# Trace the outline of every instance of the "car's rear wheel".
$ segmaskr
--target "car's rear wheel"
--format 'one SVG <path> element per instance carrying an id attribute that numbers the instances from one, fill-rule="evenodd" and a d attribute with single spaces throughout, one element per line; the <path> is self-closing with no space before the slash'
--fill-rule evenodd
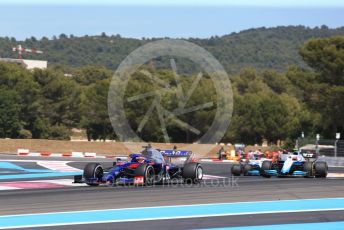
<path id="1" fill-rule="evenodd" d="M 84 169 L 83 176 L 86 181 L 86 184 L 90 186 L 98 186 L 99 184 L 97 183 L 103 176 L 104 171 L 102 165 L 99 163 L 88 163 L 85 167 Z"/>
<path id="2" fill-rule="evenodd" d="M 183 170 L 182 176 L 184 180 L 185 183 L 199 183 L 203 178 L 203 169 L 201 165 L 199 163 L 195 162 L 191 162 L 184 165 Z"/>
<path id="3" fill-rule="evenodd" d="M 261 175 L 264 177 L 269 178 L 272 176 L 267 174 L 266 175 L 265 170 L 271 170 L 272 168 L 272 162 L 270 161 L 264 161 L 262 162 L 261 171 Z"/>
<path id="4" fill-rule="evenodd" d="M 315 167 L 315 177 L 321 178 L 325 178 L 327 176 L 328 170 L 328 166 L 326 162 L 315 162 L 314 169 Z"/>
<path id="5" fill-rule="evenodd" d="M 153 166 L 145 164 L 140 164 L 135 170 L 135 176 L 139 176 L 143 177 L 144 186 L 145 185 L 150 185 L 154 184 L 155 176 L 155 174 Z"/>
<path id="6" fill-rule="evenodd" d="M 242 172 L 242 166 L 239 164 L 233 164 L 231 168 L 231 171 L 232 175 L 236 176 L 240 176 Z"/>

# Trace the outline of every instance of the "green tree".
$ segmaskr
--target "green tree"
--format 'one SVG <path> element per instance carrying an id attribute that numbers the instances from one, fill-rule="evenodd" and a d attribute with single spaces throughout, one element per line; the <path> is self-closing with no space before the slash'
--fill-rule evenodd
<path id="1" fill-rule="evenodd" d="M 100 80 L 109 79 L 113 76 L 113 72 L 109 70 L 104 67 L 98 66 L 86 66 L 75 70 L 73 74 L 73 80 L 74 80 L 78 83 L 86 86 L 96 82 Z"/>
<path id="2" fill-rule="evenodd" d="M 258 72 L 251 68 L 246 68 L 241 71 L 239 75 L 232 77 L 235 98 L 234 99 L 234 110 L 231 125 L 224 139 L 231 142 L 242 142 L 248 144 L 253 144 L 260 143 L 265 139 L 271 144 L 275 144 L 288 138 L 295 138 L 303 126 L 309 125 L 307 122 L 309 118 L 307 111 L 300 100 L 297 96 L 298 90 L 293 86 L 292 81 L 283 74 L 270 70 Z"/>
<path id="3" fill-rule="evenodd" d="M 307 63 L 310 66 L 318 73 L 317 78 L 318 82 L 325 83 L 331 85 L 344 85 L 344 36 L 338 36 L 322 39 L 312 39 L 307 42 L 300 50 L 300 54 Z"/>
<path id="4" fill-rule="evenodd" d="M 113 132 L 111 124 L 109 119 L 107 107 L 107 100 L 109 84 L 109 80 L 101 80 L 88 87 L 85 91 L 81 101 L 82 121 L 82 125 L 86 130 L 88 140 L 95 140 L 99 139 L 104 141 L 108 138 L 113 136 Z"/>
<path id="5" fill-rule="evenodd" d="M 38 99 L 39 97 L 39 85 L 33 81 L 33 77 L 31 72 L 26 70 L 20 66 L 14 64 L 4 63 L 0 63 L 0 87 L 6 89 L 15 91 L 18 95 L 18 99 L 17 103 L 20 104 L 20 108 L 19 119 L 20 119 L 24 129 L 31 130 L 36 119 L 39 115 L 40 104 Z"/>
<path id="6" fill-rule="evenodd" d="M 48 139 L 50 134 L 50 126 L 51 126 L 48 119 L 40 117 L 37 117 L 33 124 L 32 129 L 32 137 L 36 139 Z"/>
<path id="7" fill-rule="evenodd" d="M 344 113 L 343 100 L 344 102 L 344 36 L 338 36 L 322 39 L 313 39 L 307 42 L 300 50 L 300 54 L 310 67 L 311 66 L 315 71 L 314 78 L 310 87 L 311 91 L 307 92 L 310 94 L 308 104 L 311 109 L 320 113 L 322 117 L 322 132 L 333 138 L 334 133 L 344 131 L 344 122 L 341 118 Z"/>
<path id="8" fill-rule="evenodd" d="M 13 138 L 17 136 L 22 127 L 19 117 L 20 109 L 19 98 L 18 94 L 14 91 L 12 90 L 0 89 L 0 137 L 5 138 Z"/>
<path id="9" fill-rule="evenodd" d="M 49 123 L 54 126 L 55 125 L 63 125 L 69 127 L 76 127 L 80 119 L 79 105 L 80 103 L 80 89 L 74 81 L 69 78 L 58 72 L 52 72 L 49 70 L 36 70 L 33 75 L 35 80 L 40 86 L 40 96 L 39 101 L 42 106 L 40 112 L 44 118 L 49 119 Z"/>

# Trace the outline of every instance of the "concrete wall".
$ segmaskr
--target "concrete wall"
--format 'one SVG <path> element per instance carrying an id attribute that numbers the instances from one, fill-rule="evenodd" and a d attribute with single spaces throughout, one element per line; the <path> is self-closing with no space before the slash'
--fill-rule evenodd
<path id="1" fill-rule="evenodd" d="M 144 143 L 139 143 L 135 142 L 131 143 L 113 142 L 98 142 L 76 141 L 60 141 L 52 140 L 30 139 L 0 139 L 0 153 L 16 153 L 18 149 L 22 148 L 31 150 L 29 152 L 42 152 L 59 153 L 84 152 L 94 152 L 100 155 L 125 155 L 129 154 L 133 152 L 139 152 L 142 150 L 142 146 L 147 145 Z M 197 154 L 198 157 L 215 157 L 218 150 L 219 150 L 220 146 L 213 144 L 182 144 L 178 143 L 174 144 L 156 143 L 152 143 L 152 147 L 163 149 L 172 149 L 174 145 L 177 145 L 178 149 L 182 149 L 192 151 Z"/>

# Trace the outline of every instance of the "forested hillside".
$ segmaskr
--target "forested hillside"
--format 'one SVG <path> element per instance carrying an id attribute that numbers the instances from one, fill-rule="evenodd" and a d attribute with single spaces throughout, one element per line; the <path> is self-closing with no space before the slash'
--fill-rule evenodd
<path id="1" fill-rule="evenodd" d="M 301 67 L 307 67 L 298 53 L 300 46 L 309 39 L 314 38 L 323 38 L 336 35 L 344 35 L 344 28 L 330 29 L 325 26 L 313 29 L 302 26 L 289 26 L 287 27 L 265 28 L 252 29 L 219 37 L 215 36 L 208 39 L 187 39 L 190 41 L 200 45 L 212 53 L 221 63 L 229 73 L 238 73 L 242 67 L 250 66 L 258 69 L 263 69 L 272 68 L 280 71 L 286 70 L 288 65 L 295 65 Z M 113 35 L 109 36 L 103 33 L 102 35 L 96 36 L 75 37 L 71 35 L 62 34 L 51 39 L 43 38 L 39 39 L 33 37 L 20 42 L 12 38 L 0 38 L 0 57 L 11 57 L 16 58 L 17 54 L 12 51 L 12 47 L 19 44 L 29 48 L 34 47 L 43 50 L 45 54 L 39 55 L 33 55 L 27 54 L 24 58 L 33 59 L 45 59 L 49 61 L 49 64 L 59 64 L 77 67 L 90 64 L 100 65 L 108 68 L 114 70 L 123 59 L 132 51 L 141 45 L 155 39 L 135 39 L 123 38 L 118 35 Z"/>
<path id="2" fill-rule="evenodd" d="M 264 140 L 274 144 L 279 140 L 291 141 L 303 131 L 310 137 L 319 132 L 328 137 L 332 137 L 334 133 L 344 131 L 343 115 L 344 101 L 344 36 L 338 36 L 325 39 L 314 39 L 309 41 L 300 50 L 300 55 L 314 70 L 307 70 L 297 67 L 291 67 L 283 73 L 272 70 L 257 71 L 253 68 L 244 68 L 237 74 L 231 75 L 234 94 L 234 110 L 231 124 L 222 140 L 231 142 L 241 142 L 249 144 L 260 143 Z M 51 68 L 47 70 L 29 71 L 15 64 L 0 63 L 0 137 L 25 138 L 69 139 L 71 128 L 81 128 L 85 129 L 89 139 L 118 139 L 110 123 L 107 104 L 109 84 L 114 72 L 104 67 L 90 66 L 71 68 L 72 77 L 65 75 L 61 68 Z M 213 106 L 178 116 L 179 121 L 166 117 L 165 126 L 172 142 L 193 142 L 200 136 L 186 130 L 180 122 L 185 122 L 200 131 L 200 135 L 207 131 L 213 121 L 216 110 L 216 94 L 230 92 L 215 92 L 211 79 L 205 75 L 199 82 L 196 89 L 190 97 L 186 105 L 187 109 L 213 101 Z M 147 76 L 154 75 L 169 85 L 168 92 L 159 97 L 162 108 L 171 111 L 178 107 L 178 88 L 171 70 L 155 70 L 145 66 L 143 70 L 134 74 L 126 89 L 126 99 L 161 90 L 161 86 L 151 81 Z M 155 97 L 148 97 L 143 100 L 125 100 L 124 110 L 129 123 L 133 130 L 139 130 L 138 135 L 146 141 L 164 141 L 160 118 L 156 112 L 151 115 L 143 128 L 139 128 Z M 184 89 L 189 89 L 196 80 L 197 75 L 182 75 L 179 82 Z"/>
<path id="3" fill-rule="evenodd" d="M 218 38 L 190 40 L 205 47 L 218 57 L 226 69 L 236 71 L 229 73 L 233 88 L 234 108 L 231 123 L 222 141 L 251 144 L 262 143 L 263 139 L 274 145 L 281 140 L 291 144 L 304 131 L 308 137 L 314 137 L 315 133 L 320 133 L 326 138 L 333 138 L 336 132 L 344 132 L 344 36 L 334 36 L 323 38 L 335 34 L 344 34 L 344 28 L 334 30 L 323 27 L 319 29 L 309 29 L 302 27 L 281 27 L 272 29 L 255 29 Z M 61 35 L 59 39 L 27 40 L 21 45 L 43 49 L 49 61 L 56 64 L 45 70 L 27 70 L 20 65 L 0 62 L 0 138 L 30 138 L 69 139 L 73 128 L 84 129 L 89 140 L 121 139 L 114 131 L 109 120 L 107 100 L 110 82 L 117 64 L 131 51 L 148 40 L 125 39 L 118 37 L 109 37 L 104 34 L 99 37 L 73 38 Z M 148 96 L 161 90 L 161 82 L 165 82 L 168 86 L 159 97 L 159 103 L 164 110 L 176 112 L 178 119 L 165 115 L 164 123 L 171 142 L 195 142 L 210 128 L 215 116 L 217 107 L 216 95 L 229 92 L 216 92 L 212 81 L 207 74 L 198 80 L 198 73 L 181 74 L 178 83 L 171 68 L 158 68 L 146 64 L 133 74 L 126 89 L 123 109 L 129 124 L 142 140 L 159 142 L 165 141 L 159 113 L 153 112 L 145 122 L 145 117 L 156 97 Z M 181 86 L 184 92 L 193 87 L 193 82 L 198 82 L 194 91 L 182 107 L 191 108 L 212 102 L 212 106 L 186 113 L 177 114 L 181 101 L 177 96 Z M 10 56 L 11 47 L 18 43 L 12 39 L 1 39 L 1 49 L 7 51 L 3 56 Z M 198 134 L 187 129 L 185 123 L 199 130 Z M 143 99 L 134 100 L 138 95 L 149 95 Z M 184 63 L 184 69 L 192 66 Z M 116 103 L 119 98 L 112 98 Z"/>

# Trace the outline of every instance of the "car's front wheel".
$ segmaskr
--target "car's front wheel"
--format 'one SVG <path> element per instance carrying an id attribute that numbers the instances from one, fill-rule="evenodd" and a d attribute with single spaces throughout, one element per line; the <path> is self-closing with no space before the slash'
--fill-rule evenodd
<path id="1" fill-rule="evenodd" d="M 138 176 L 143 177 L 143 181 L 144 185 L 150 185 L 154 184 L 155 178 L 155 172 L 153 166 L 146 164 L 140 164 L 135 170 L 135 176 Z"/>
<path id="2" fill-rule="evenodd" d="M 314 177 L 314 166 L 313 162 L 305 162 L 303 165 L 303 170 L 306 174 L 305 177 L 308 178 Z"/>
<path id="3" fill-rule="evenodd" d="M 99 184 L 97 183 L 103 176 L 104 171 L 102 165 L 99 163 L 88 163 L 85 167 L 84 169 L 83 176 L 86 181 L 86 184 L 92 186 L 98 186 Z"/>
<path id="4" fill-rule="evenodd" d="M 249 176 L 250 174 L 248 173 L 252 170 L 252 166 L 248 164 L 246 164 L 243 168 L 244 177 L 245 176 Z"/>
<path id="5" fill-rule="evenodd" d="M 266 174 L 265 170 L 271 170 L 273 165 L 271 161 L 264 161 L 262 162 L 261 171 L 261 175 L 264 177 L 269 178 L 272 176 L 267 174 Z"/>

